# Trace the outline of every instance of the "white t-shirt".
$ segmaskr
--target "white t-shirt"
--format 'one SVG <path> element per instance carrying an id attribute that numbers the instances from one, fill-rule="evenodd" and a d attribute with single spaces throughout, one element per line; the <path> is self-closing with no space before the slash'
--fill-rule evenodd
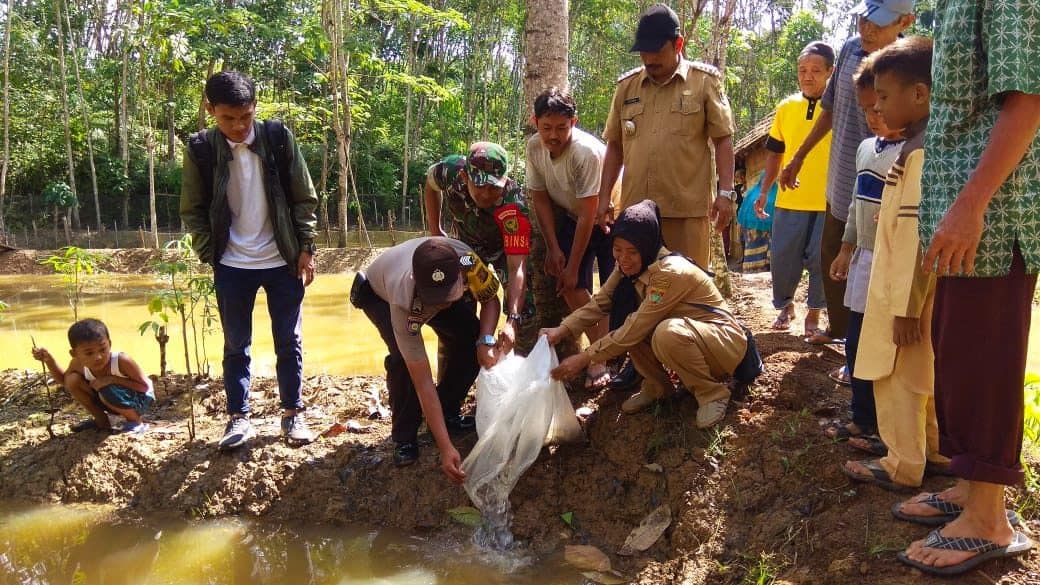
<path id="1" fill-rule="evenodd" d="M 231 215 L 231 223 L 228 243 L 220 259 L 221 264 L 235 268 L 250 269 L 266 269 L 287 265 L 277 247 L 263 180 L 263 167 L 260 157 L 248 147 L 256 140 L 255 125 L 242 143 L 227 141 L 232 153 L 229 163 L 229 178 L 227 188 L 227 197 Z"/>
<path id="2" fill-rule="evenodd" d="M 526 150 L 526 184 L 529 189 L 539 191 L 547 191 L 553 201 L 574 215 L 578 215 L 580 211 L 580 199 L 598 195 L 603 161 L 607 147 L 596 137 L 578 128 L 573 128 L 571 142 L 559 157 L 552 159 L 549 152 L 542 143 L 539 135 L 535 134 L 528 140 Z"/>

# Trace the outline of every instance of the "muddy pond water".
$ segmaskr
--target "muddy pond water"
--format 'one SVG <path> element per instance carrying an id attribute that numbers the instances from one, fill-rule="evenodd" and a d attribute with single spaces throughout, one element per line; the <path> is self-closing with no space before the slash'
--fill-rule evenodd
<path id="1" fill-rule="evenodd" d="M 581 574 L 563 563 L 562 554 L 536 559 L 520 550 L 504 553 L 480 549 L 469 540 L 470 529 L 459 526 L 448 535 L 407 534 L 396 530 L 358 526 L 311 525 L 303 517 L 296 526 L 243 519 L 126 518 L 124 511 L 81 505 L 23 505 L 0 501 L 0 584 L 270 584 L 303 585 L 368 583 L 394 585 L 575 584 L 585 582 Z M 346 301 L 353 274 L 323 274 L 308 288 L 304 303 L 304 373 L 340 375 L 382 374 L 385 347 L 373 325 Z M 0 369 L 40 369 L 29 353 L 33 343 L 49 348 L 63 367 L 68 360 L 66 332 L 74 317 L 62 281 L 59 276 L 0 275 L 0 298 L 10 306 L 0 321 Z M 82 294 L 78 315 L 96 317 L 108 324 L 114 346 L 131 354 L 148 374 L 159 374 L 159 351 L 151 332 L 141 336 L 137 328 L 150 318 L 147 300 L 164 286 L 153 276 L 105 274 L 91 277 Z M 253 373 L 273 377 L 274 357 L 264 292 L 259 293 L 254 318 Z M 185 372 L 180 323 L 170 322 L 167 358 L 171 370 Z M 206 338 L 206 352 L 214 375 L 220 374 L 221 338 L 218 322 Z M 436 343 L 431 331 L 424 331 L 433 365 Z"/>
<path id="2" fill-rule="evenodd" d="M 382 374 L 386 349 L 376 330 L 362 312 L 349 304 L 348 295 L 353 274 L 320 274 L 307 290 L 303 307 L 303 342 L 305 375 L 327 373 L 333 375 Z M 60 276 L 0 275 L 0 299 L 10 305 L 0 321 L 0 337 L 3 341 L 0 353 L 0 368 L 39 369 L 40 364 L 31 358 L 32 341 L 49 349 L 63 367 L 67 363 L 68 347 L 66 332 L 74 316 Z M 110 329 L 113 347 L 129 353 L 148 374 L 159 374 L 159 346 L 150 331 L 141 336 L 138 329 L 143 322 L 155 319 L 148 311 L 148 299 L 165 286 L 153 276 L 104 274 L 90 277 L 81 297 L 78 316 L 100 318 Z M 253 374 L 273 377 L 275 361 L 265 294 L 260 291 L 254 314 Z M 179 319 L 172 318 L 168 328 L 167 362 L 169 368 L 177 372 L 186 372 Z M 222 340 L 218 319 L 206 339 L 206 353 L 214 375 L 220 375 Z M 435 337 L 429 328 L 424 328 L 428 352 L 435 358 Z"/>
<path id="3" fill-rule="evenodd" d="M 94 506 L 49 505 L 18 507 L 0 505 L 0 583 L 112 585 L 221 584 L 337 585 L 358 584 L 411 585 L 577 584 L 583 581 L 581 574 L 562 563 L 561 556 L 536 560 L 519 553 L 488 553 L 467 542 L 451 542 L 386 530 L 366 530 L 348 527 L 274 526 L 234 519 L 201 521 L 121 519 L 116 511 Z"/>

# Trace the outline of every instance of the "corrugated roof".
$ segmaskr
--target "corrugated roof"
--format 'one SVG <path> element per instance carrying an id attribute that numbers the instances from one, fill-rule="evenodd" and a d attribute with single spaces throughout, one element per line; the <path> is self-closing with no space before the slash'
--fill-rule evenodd
<path id="1" fill-rule="evenodd" d="M 775 115 L 775 109 L 765 117 L 756 123 L 749 132 L 738 140 L 734 145 L 734 153 L 737 158 L 741 158 L 746 156 L 747 152 L 759 146 L 767 137 Z"/>

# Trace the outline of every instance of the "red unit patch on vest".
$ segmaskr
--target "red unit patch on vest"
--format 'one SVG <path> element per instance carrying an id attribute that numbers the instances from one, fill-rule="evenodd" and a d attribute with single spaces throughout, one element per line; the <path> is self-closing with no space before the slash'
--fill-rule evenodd
<path id="1" fill-rule="evenodd" d="M 495 210 L 494 216 L 502 236 L 504 254 L 509 255 L 529 255 L 531 246 L 531 225 L 529 219 L 516 203 L 505 205 Z"/>

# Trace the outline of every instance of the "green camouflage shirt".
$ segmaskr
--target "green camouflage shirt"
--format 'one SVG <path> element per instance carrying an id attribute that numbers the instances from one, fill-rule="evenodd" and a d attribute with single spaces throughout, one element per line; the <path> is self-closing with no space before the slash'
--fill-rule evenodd
<path id="1" fill-rule="evenodd" d="M 494 264 L 500 273 L 505 269 L 504 255 L 529 255 L 531 247 L 531 224 L 522 188 L 514 179 L 508 179 L 503 189 L 502 202 L 497 206 L 486 209 L 479 209 L 469 195 L 465 180 L 459 175 L 466 165 L 466 156 L 452 155 L 429 167 L 427 174 L 427 184 L 442 193 L 447 208 L 459 239 L 471 247 L 486 264 Z"/>
<path id="2" fill-rule="evenodd" d="M 936 4 L 936 21 L 930 118 L 926 137 L 920 213 L 920 233 L 923 246 L 928 247 L 939 223 L 973 173 L 988 142 L 1002 106 L 1004 92 L 1017 91 L 1029 94 L 1040 94 L 1040 43 L 1036 41 L 1040 23 L 1040 4 L 1035 0 L 993 0 L 986 2 L 963 0 L 939 0 Z M 1002 277 L 1009 272 L 1013 249 L 1017 241 L 1026 263 L 1028 274 L 1040 272 L 1040 137 L 1038 133 L 1017 167 L 995 194 L 986 212 L 984 229 L 975 261 L 975 277 Z"/>

